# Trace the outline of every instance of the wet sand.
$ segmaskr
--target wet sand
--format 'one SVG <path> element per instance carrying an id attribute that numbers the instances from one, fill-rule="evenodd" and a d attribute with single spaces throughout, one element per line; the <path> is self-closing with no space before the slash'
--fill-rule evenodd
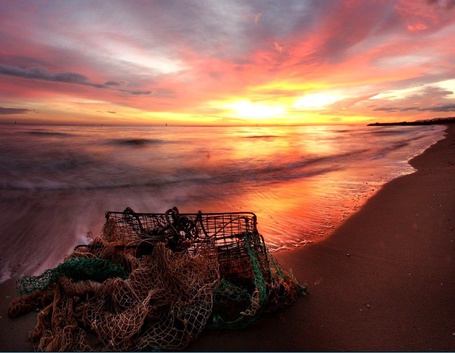
<path id="1" fill-rule="evenodd" d="M 447 137 L 410 162 L 418 172 L 394 180 L 386 185 L 358 212 L 352 216 L 327 239 L 296 250 L 279 252 L 275 254 L 284 269 L 291 268 L 299 281 L 308 283 L 310 294 L 286 309 L 264 316 L 249 328 L 239 331 L 205 331 L 187 349 L 193 351 L 389 351 L 455 351 L 455 125 L 448 126 Z M 13 280 L 0 284 L 0 350 L 19 351 L 33 350 L 27 339 L 28 332 L 34 327 L 36 315 L 32 313 L 16 319 L 8 319 L 6 312 L 8 304 L 15 293 Z"/>

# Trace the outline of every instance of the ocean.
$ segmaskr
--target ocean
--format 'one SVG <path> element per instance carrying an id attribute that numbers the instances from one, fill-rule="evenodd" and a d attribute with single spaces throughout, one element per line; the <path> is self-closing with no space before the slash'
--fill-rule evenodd
<path id="1" fill-rule="evenodd" d="M 445 126 L 293 126 L 207 127 L 185 126 L 80 126 L 0 124 L 0 283 L 13 276 L 36 275 L 56 266 L 79 244 L 86 244 L 101 232 L 106 211 L 123 211 L 127 206 L 138 212 L 162 213 L 176 205 L 181 213 L 252 211 L 258 216 L 258 228 L 271 251 L 295 248 L 330 236 L 334 229 L 361 206 L 389 180 L 415 171 L 407 162 L 444 137 Z"/>

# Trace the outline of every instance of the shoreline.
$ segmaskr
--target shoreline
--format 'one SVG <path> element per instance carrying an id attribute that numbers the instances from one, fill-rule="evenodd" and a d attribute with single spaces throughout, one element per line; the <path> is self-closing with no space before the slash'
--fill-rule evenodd
<path id="1" fill-rule="evenodd" d="M 311 350 L 315 351 L 430 350 L 455 350 L 455 304 L 453 300 L 455 292 L 455 181 L 455 124 L 448 124 L 444 138 L 410 161 L 416 172 L 393 180 L 386 184 L 356 212 L 352 215 L 327 238 L 298 249 L 273 253 L 285 270 L 290 268 L 299 281 L 308 283 L 309 295 L 299 299 L 289 308 L 262 316 L 260 320 L 250 327 L 240 331 L 205 331 L 186 349 L 193 351 L 292 351 Z M 28 341 L 28 333 L 35 326 L 36 314 L 31 313 L 15 319 L 8 319 L 6 312 L 9 302 L 16 296 L 13 279 L 0 284 L 0 350 L 29 351 L 33 348 Z"/>

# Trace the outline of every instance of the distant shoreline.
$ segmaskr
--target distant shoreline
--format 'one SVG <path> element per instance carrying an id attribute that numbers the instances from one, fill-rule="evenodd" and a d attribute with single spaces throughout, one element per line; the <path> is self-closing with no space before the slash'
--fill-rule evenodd
<path id="1" fill-rule="evenodd" d="M 422 120 L 409 122 L 405 121 L 401 122 L 392 122 L 388 123 L 382 122 L 378 122 L 369 124 L 366 126 L 406 126 L 427 125 L 433 125 L 450 124 L 455 123 L 455 117 L 450 117 L 448 118 L 438 118 L 426 120 Z"/>

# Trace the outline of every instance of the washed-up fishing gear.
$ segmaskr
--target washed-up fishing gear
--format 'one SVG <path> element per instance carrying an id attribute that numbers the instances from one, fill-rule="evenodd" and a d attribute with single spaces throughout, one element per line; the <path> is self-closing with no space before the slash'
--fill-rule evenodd
<path id="1" fill-rule="evenodd" d="M 181 214 L 175 207 L 162 214 L 138 213 L 127 207 L 123 212 L 107 212 L 101 235 L 88 244 L 77 246 L 63 263 L 39 276 L 24 276 L 17 281 L 17 288 L 21 296 L 12 301 L 9 307 L 9 314 L 12 318 L 39 308 L 36 327 L 29 337 L 37 350 L 68 350 L 72 351 L 103 350 L 116 351 L 139 350 L 179 350 L 184 348 L 206 328 L 217 329 L 242 329 L 252 324 L 264 313 L 292 304 L 298 296 L 306 294 L 306 285 L 300 285 L 292 273 L 285 272 L 268 250 L 257 228 L 257 217 L 250 212 L 228 213 L 209 213 Z"/>

